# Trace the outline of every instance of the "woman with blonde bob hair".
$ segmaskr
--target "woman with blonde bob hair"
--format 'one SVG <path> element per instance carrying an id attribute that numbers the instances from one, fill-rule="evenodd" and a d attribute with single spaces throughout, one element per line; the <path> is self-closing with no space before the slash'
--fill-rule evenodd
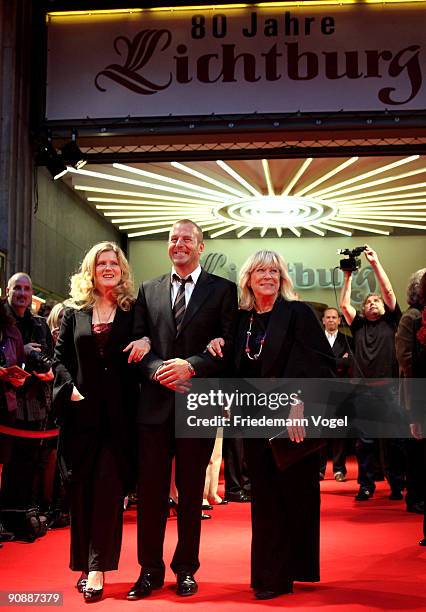
<path id="1" fill-rule="evenodd" d="M 293 284 L 288 272 L 288 267 L 281 255 L 275 252 L 266 250 L 262 250 L 257 252 L 248 258 L 241 268 L 239 277 L 240 297 L 240 308 L 243 310 L 251 310 L 255 304 L 255 296 L 250 285 L 250 277 L 253 270 L 267 266 L 274 266 L 279 272 L 280 279 L 279 288 L 279 295 L 284 299 L 289 301 L 298 299 L 294 291 Z"/>
<path id="2" fill-rule="evenodd" d="M 280 448 L 284 461 L 274 455 L 268 438 L 247 437 L 244 441 L 244 451 L 251 481 L 252 517 L 251 581 L 257 599 L 264 600 L 292 592 L 294 581 L 319 581 L 319 517 L 320 495 L 318 478 L 319 468 L 319 452 L 295 454 L 297 444 L 303 441 L 306 432 L 301 424 L 305 408 L 313 397 L 308 386 L 299 386 L 303 391 L 303 403 L 298 399 L 289 405 L 286 415 L 294 425 L 288 427 L 288 439 L 283 439 Z M 335 360 L 320 323 L 310 306 L 298 300 L 283 259 L 277 252 L 261 250 L 249 257 L 242 267 L 240 274 L 240 313 L 234 345 L 234 374 L 243 379 L 274 378 L 291 379 L 332 377 L 335 370 Z M 207 347 L 211 354 L 221 357 L 222 338 L 215 338 Z"/>
<path id="3" fill-rule="evenodd" d="M 101 599 L 103 592 L 104 572 L 117 569 L 120 554 L 122 531 L 122 514 L 124 497 L 132 483 L 132 469 L 135 464 L 133 437 L 138 386 L 135 374 L 129 365 L 129 361 L 139 361 L 150 347 L 148 338 L 132 342 L 133 314 L 133 286 L 128 263 L 121 249 L 113 242 L 101 242 L 90 249 L 84 258 L 79 272 L 71 278 L 71 298 L 67 302 L 55 351 L 55 377 L 53 398 L 60 425 L 58 456 L 61 472 L 69 487 L 71 513 L 71 569 L 82 573 L 76 585 L 88 603 Z"/>

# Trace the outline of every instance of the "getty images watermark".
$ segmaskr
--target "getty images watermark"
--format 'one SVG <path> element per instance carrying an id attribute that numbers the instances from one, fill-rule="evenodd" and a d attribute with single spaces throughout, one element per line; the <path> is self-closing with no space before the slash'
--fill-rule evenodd
<path id="1" fill-rule="evenodd" d="M 176 437 L 214 437 L 219 434 L 228 437 L 271 438 L 282 433 L 287 428 L 304 426 L 307 438 L 402 438 L 411 437 L 406 407 L 400 404 L 401 382 L 397 379 L 200 379 L 193 378 L 188 393 L 176 393 L 175 427 Z M 413 405 L 420 402 L 422 406 L 426 395 L 426 379 L 410 379 L 410 395 Z"/>
<path id="2" fill-rule="evenodd" d="M 348 426 L 348 417 L 339 418 L 328 418 L 321 415 L 297 416 L 268 416 L 264 414 L 257 417 L 247 414 L 247 410 L 257 409 L 261 410 L 266 409 L 272 412 L 280 411 L 284 408 L 293 409 L 296 413 L 304 412 L 304 405 L 301 399 L 303 391 L 299 390 L 292 393 L 278 392 L 242 392 L 237 389 L 232 392 L 227 392 L 220 389 L 210 389 L 209 392 L 194 393 L 190 391 L 186 398 L 186 406 L 189 411 L 198 411 L 201 407 L 203 414 L 205 408 L 212 409 L 218 408 L 222 410 L 222 414 L 216 414 L 209 416 L 194 414 L 187 416 L 186 420 L 188 427 L 214 427 L 241 428 L 276 427 L 280 428 L 302 426 L 306 428 L 310 426 L 334 429 Z M 240 410 L 245 411 L 244 415 Z"/>

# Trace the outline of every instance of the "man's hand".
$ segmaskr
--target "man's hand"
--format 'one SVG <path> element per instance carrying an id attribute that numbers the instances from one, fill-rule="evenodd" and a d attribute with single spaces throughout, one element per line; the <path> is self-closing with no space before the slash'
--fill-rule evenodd
<path id="1" fill-rule="evenodd" d="M 154 377 L 159 383 L 167 386 L 176 382 L 190 379 L 193 375 L 193 370 L 191 373 L 191 367 L 188 361 L 179 358 L 175 358 L 163 362 L 163 363 L 158 369 Z"/>
<path id="2" fill-rule="evenodd" d="M 369 245 L 365 244 L 366 249 L 364 252 L 366 258 L 371 265 L 376 265 L 380 262 L 379 261 L 377 254 Z"/>
<path id="3" fill-rule="evenodd" d="M 215 357 L 217 356 L 222 358 L 223 357 L 222 348 L 225 344 L 225 340 L 224 339 L 219 337 L 212 340 L 208 343 L 206 349 L 211 355 Z"/>
<path id="4" fill-rule="evenodd" d="M 290 440 L 297 443 L 302 442 L 306 436 L 305 427 L 302 425 L 295 424 L 287 427 L 288 432 Z M 301 419 L 304 417 L 304 405 L 301 401 L 291 407 L 288 418 L 292 420 Z"/>
<path id="5" fill-rule="evenodd" d="M 41 344 L 33 342 L 31 342 L 24 345 L 24 352 L 25 356 L 29 356 L 29 354 L 33 351 L 41 352 Z"/>
<path id="6" fill-rule="evenodd" d="M 38 373 L 34 371 L 32 372 L 36 377 L 45 382 L 49 382 L 53 380 L 54 378 L 54 376 L 52 368 L 49 368 L 51 369 L 47 372 L 43 373 Z"/>
<path id="7" fill-rule="evenodd" d="M 191 387 L 189 380 L 194 374 L 193 368 L 191 366 L 188 361 L 179 358 L 175 358 L 166 361 L 159 367 L 154 376 L 154 379 L 164 386 L 172 390 L 182 393 L 187 392 Z"/>
<path id="8" fill-rule="evenodd" d="M 128 358 L 128 363 L 137 362 L 141 361 L 144 356 L 150 351 L 151 347 L 151 343 L 148 337 L 145 336 L 137 340 L 130 342 L 123 350 L 123 352 L 130 351 Z"/>

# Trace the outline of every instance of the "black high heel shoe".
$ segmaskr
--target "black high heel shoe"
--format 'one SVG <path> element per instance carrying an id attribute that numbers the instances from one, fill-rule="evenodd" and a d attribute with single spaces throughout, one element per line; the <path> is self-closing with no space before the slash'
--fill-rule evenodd
<path id="1" fill-rule="evenodd" d="M 173 498 L 169 497 L 168 499 L 169 513 L 169 517 L 172 516 L 177 516 L 178 504 Z"/>
<path id="2" fill-rule="evenodd" d="M 93 603 L 100 600 L 102 598 L 104 589 L 104 582 L 105 580 L 104 573 L 102 573 L 103 579 L 103 583 L 101 588 L 100 589 L 96 589 L 91 587 L 85 587 L 83 591 L 83 598 L 86 603 Z"/>
<path id="3" fill-rule="evenodd" d="M 76 584 L 76 586 L 77 590 L 81 593 L 83 593 L 85 586 L 86 588 L 87 582 L 87 574 L 84 572 L 82 572 Z"/>

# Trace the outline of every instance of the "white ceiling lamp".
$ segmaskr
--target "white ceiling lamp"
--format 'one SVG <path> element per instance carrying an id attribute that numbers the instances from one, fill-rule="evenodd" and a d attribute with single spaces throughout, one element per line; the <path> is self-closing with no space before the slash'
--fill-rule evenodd
<path id="1" fill-rule="evenodd" d="M 283 167 L 276 159 L 272 165 L 267 159 L 235 162 L 216 161 L 216 166 L 207 166 L 202 162 L 181 163 L 175 162 L 138 167 L 122 164 L 104 168 L 70 169 L 75 190 L 86 193 L 87 200 L 103 215 L 132 237 L 166 234 L 177 218 L 193 218 L 211 239 L 233 235 L 242 238 L 252 231 L 261 237 L 273 234 L 283 239 L 311 235 L 322 236 L 339 234 L 350 236 L 356 231 L 387 236 L 396 227 L 417 230 L 426 228 L 426 182 L 414 182 L 413 177 L 426 172 L 425 162 L 416 155 L 386 163 L 367 171 L 358 172 L 357 156 L 342 160 L 324 172 L 317 171 L 325 165 L 315 166 L 316 158 L 299 159 L 296 164 L 283 160 L 289 169 L 283 182 Z M 307 170 L 315 176 L 315 180 L 306 185 Z M 410 171 L 401 172 L 400 167 L 412 164 Z"/>

